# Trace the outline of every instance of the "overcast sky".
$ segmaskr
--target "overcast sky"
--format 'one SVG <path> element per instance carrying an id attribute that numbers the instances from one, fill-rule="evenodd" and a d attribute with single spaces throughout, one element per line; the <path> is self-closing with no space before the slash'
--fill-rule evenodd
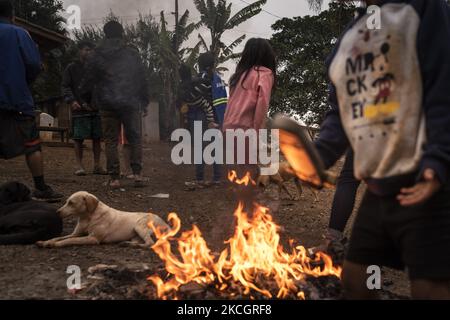
<path id="1" fill-rule="evenodd" d="M 131 22 L 135 21 L 140 13 L 158 16 L 161 10 L 165 11 L 169 24 L 174 26 L 174 18 L 170 14 L 174 9 L 174 0 L 63 0 L 65 8 L 73 4 L 79 5 L 81 9 L 82 24 L 101 24 L 104 18 L 111 11 L 125 22 Z M 271 25 L 280 18 L 285 17 L 290 17 L 309 15 L 313 14 L 309 8 L 306 0 L 268 0 L 263 12 L 249 21 L 242 24 L 235 29 L 224 34 L 223 38 L 225 43 L 229 44 L 234 40 L 243 34 L 246 34 L 248 39 L 252 37 L 259 37 L 270 38 L 272 32 Z M 193 21 L 198 21 L 200 15 L 193 4 L 193 0 L 179 0 L 180 12 L 184 12 L 186 9 L 190 11 L 190 16 Z M 253 0 L 227 0 L 233 4 L 232 8 L 234 13 L 244 7 L 249 3 L 256 2 Z M 207 32 L 199 29 L 199 33 L 204 33 L 207 39 Z M 242 50 L 244 43 L 237 49 Z M 228 67 L 233 69 L 232 64 Z M 192 41 L 195 41 L 196 35 Z M 325 0 L 326 3 L 330 2 Z"/>

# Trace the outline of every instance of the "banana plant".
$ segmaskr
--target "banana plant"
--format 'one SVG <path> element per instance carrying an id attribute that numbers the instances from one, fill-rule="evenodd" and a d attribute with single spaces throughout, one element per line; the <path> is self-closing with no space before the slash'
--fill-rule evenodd
<path id="1" fill-rule="evenodd" d="M 217 63 L 221 64 L 229 60 L 240 56 L 233 51 L 246 39 L 245 35 L 241 36 L 236 39 L 229 45 L 225 44 L 223 40 L 223 36 L 226 31 L 232 30 L 261 12 L 264 5 L 266 4 L 267 0 L 262 0 L 256 1 L 240 10 L 236 14 L 232 15 L 232 3 L 225 0 L 194 0 L 194 3 L 201 16 L 201 24 L 209 30 L 211 41 L 209 45 L 202 35 L 199 34 L 200 46 L 206 51 L 210 51 L 215 55 Z"/>

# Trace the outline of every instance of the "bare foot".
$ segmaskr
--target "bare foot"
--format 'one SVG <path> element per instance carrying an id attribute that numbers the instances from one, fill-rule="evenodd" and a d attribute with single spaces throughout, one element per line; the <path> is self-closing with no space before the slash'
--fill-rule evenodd
<path id="1" fill-rule="evenodd" d="M 111 180 L 109 183 L 109 187 L 114 190 L 120 189 L 121 187 L 120 181 L 118 180 Z"/>

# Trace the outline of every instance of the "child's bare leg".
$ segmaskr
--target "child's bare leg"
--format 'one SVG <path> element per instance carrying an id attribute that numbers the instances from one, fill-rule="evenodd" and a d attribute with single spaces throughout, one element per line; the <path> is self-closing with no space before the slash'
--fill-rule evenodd
<path id="1" fill-rule="evenodd" d="M 373 300 L 378 299 L 378 295 L 375 291 L 371 290 L 367 287 L 367 283 L 368 277 L 367 270 L 368 266 L 352 263 L 346 260 L 344 263 L 342 278 L 344 289 L 345 294 L 345 298 L 351 300 Z"/>
<path id="2" fill-rule="evenodd" d="M 82 163 L 83 155 L 83 140 L 74 140 L 74 148 L 76 161 L 77 167 L 77 171 L 84 171 L 84 168 Z"/>

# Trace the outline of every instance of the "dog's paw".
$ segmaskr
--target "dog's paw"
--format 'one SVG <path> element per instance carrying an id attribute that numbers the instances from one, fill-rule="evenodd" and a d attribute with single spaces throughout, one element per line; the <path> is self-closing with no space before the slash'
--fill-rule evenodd
<path id="1" fill-rule="evenodd" d="M 44 248 L 45 241 L 39 241 L 35 243 L 35 245 L 42 248 L 43 246 Z"/>
<path id="2" fill-rule="evenodd" d="M 41 248 L 51 248 L 55 247 L 55 243 L 51 241 L 40 241 L 36 242 L 36 245 Z"/>

